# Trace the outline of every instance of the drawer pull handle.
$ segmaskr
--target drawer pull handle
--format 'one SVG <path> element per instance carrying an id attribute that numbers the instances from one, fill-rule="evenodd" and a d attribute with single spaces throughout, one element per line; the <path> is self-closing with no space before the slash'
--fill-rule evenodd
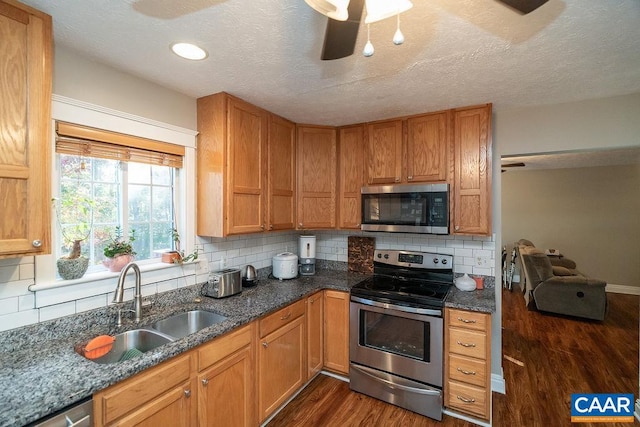
<path id="1" fill-rule="evenodd" d="M 290 310 L 288 313 L 280 318 L 282 320 L 286 320 L 290 318 L 292 313 L 291 312 Z"/>
<path id="2" fill-rule="evenodd" d="M 465 318 L 458 317 L 458 320 L 464 323 L 469 324 L 473 324 L 478 322 L 475 320 L 463 319 Z"/>
<path id="3" fill-rule="evenodd" d="M 464 397 L 457 395 L 457 399 L 465 403 L 475 403 L 475 399 L 471 398 L 472 399 L 468 399 Z"/>
<path id="4" fill-rule="evenodd" d="M 464 347 L 468 348 L 472 348 L 476 347 L 476 344 L 474 343 L 463 343 L 459 341 L 457 341 L 457 344 Z"/>
<path id="5" fill-rule="evenodd" d="M 457 370 L 465 375 L 476 375 L 476 372 L 474 371 L 469 371 L 462 369 L 459 367 L 458 366 Z"/>

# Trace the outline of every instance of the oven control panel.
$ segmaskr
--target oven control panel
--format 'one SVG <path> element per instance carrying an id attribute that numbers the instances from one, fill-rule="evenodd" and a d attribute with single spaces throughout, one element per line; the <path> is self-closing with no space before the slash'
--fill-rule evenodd
<path id="1" fill-rule="evenodd" d="M 453 270 L 453 255 L 435 253 L 397 250 L 386 250 L 376 249 L 374 253 L 374 262 L 384 264 L 408 267 L 430 269 Z"/>

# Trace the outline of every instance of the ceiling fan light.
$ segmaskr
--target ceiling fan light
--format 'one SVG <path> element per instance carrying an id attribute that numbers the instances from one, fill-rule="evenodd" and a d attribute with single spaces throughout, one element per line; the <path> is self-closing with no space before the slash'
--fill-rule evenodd
<path id="1" fill-rule="evenodd" d="M 394 16 L 411 9 L 413 5 L 410 0 L 366 0 L 366 12 L 365 23 L 369 24 L 375 22 Z"/>
<path id="2" fill-rule="evenodd" d="M 304 0 L 308 5 L 318 12 L 332 19 L 340 21 L 346 21 L 348 18 L 348 10 L 349 0 Z"/>

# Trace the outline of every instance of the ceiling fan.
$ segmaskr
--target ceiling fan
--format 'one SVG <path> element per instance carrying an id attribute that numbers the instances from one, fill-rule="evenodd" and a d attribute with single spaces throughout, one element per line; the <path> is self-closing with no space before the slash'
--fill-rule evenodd
<path id="1" fill-rule="evenodd" d="M 332 60 L 347 57 L 354 53 L 357 36 L 363 11 L 366 3 L 368 4 L 371 0 L 305 0 L 305 2 L 315 10 L 330 18 L 327 24 L 321 57 L 322 60 Z M 544 4 L 549 0 L 497 0 L 524 15 L 530 13 Z"/>

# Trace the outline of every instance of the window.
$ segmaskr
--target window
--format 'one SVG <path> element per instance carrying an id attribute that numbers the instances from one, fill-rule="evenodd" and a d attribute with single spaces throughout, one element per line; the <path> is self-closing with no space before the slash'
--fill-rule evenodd
<path id="1" fill-rule="evenodd" d="M 171 233 L 174 226 L 175 177 L 178 169 L 172 167 L 62 154 L 58 154 L 60 177 L 57 210 L 59 224 L 57 232 L 58 238 L 57 257 L 62 256 L 71 251 L 74 240 L 81 239 L 81 253 L 88 258 L 90 266 L 102 265 L 104 245 L 116 231 L 116 227 L 121 227 L 124 236 L 129 236 L 131 231 L 135 230 L 135 240 L 133 244 L 137 261 L 158 257 L 161 251 L 174 249 Z M 102 268 L 93 268 L 94 271 Z"/>
<path id="2" fill-rule="evenodd" d="M 103 271 L 104 246 L 120 230 L 124 238 L 136 237 L 133 245 L 138 261 L 160 257 L 161 252 L 173 249 L 172 230 L 181 228 L 175 223 L 176 213 L 177 187 L 176 182 L 180 173 L 184 148 L 170 144 L 61 122 L 56 122 L 56 149 L 59 174 L 56 207 L 56 258 L 65 255 L 72 250 L 74 241 L 80 241 L 80 253 L 89 258 L 90 272 Z"/>

